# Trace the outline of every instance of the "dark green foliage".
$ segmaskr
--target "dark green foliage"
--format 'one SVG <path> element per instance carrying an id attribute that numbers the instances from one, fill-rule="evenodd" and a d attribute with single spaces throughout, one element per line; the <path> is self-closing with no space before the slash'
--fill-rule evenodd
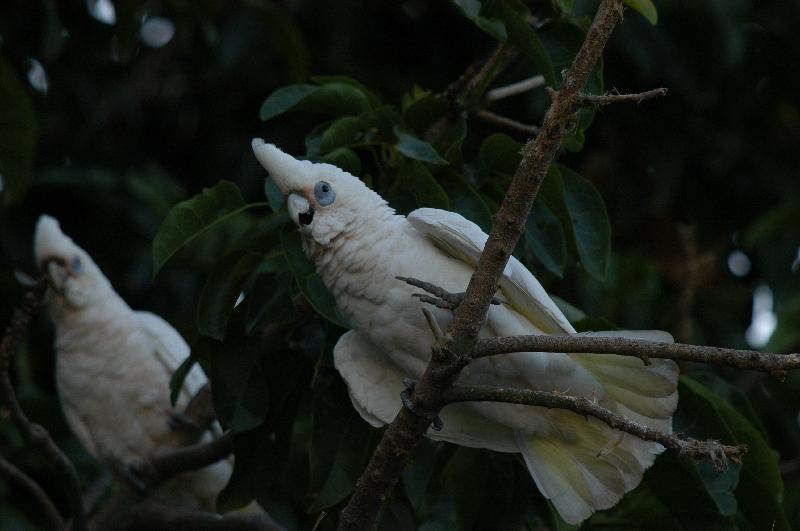
<path id="1" fill-rule="evenodd" d="M 116 2 L 117 23 L 109 27 L 88 16 L 83 4 L 12 1 L 0 9 L 0 171 L 4 188 L 0 221 L 0 314 L 5 324 L 22 290 L 13 280 L 12 269 L 32 270 L 30 242 L 35 217 L 46 211 L 62 220 L 65 231 L 91 254 L 132 307 L 156 311 L 177 326 L 192 346 L 192 356 L 173 374 L 172 399 L 195 362 L 211 378 L 219 422 L 234 432 L 235 471 L 217 504 L 228 511 L 256 500 L 289 529 L 311 529 L 331 529 L 382 432 L 360 419 L 333 364 L 332 349 L 348 325 L 305 253 L 282 196 L 250 154 L 249 139 L 262 136 L 293 155 L 336 165 L 372 186 L 402 215 L 422 206 L 452 210 L 488 230 L 520 160 L 526 136 L 476 119 L 484 90 L 541 74 L 555 90 L 582 41 L 597 2 L 588 0 L 365 3 L 245 2 L 168 3 Z M 534 272 L 578 330 L 661 328 L 677 333 L 688 318 L 690 333 L 683 341 L 745 347 L 744 333 L 752 319 L 752 289 L 770 286 L 777 326 L 767 348 L 788 352 L 800 347 L 800 286 L 798 282 L 797 119 L 798 9 L 784 2 L 699 2 L 690 6 L 627 0 L 629 7 L 586 91 L 595 95 L 614 87 L 626 93 L 668 86 L 669 97 L 644 104 L 580 109 L 539 192 L 515 254 Z M 800 524 L 800 478 L 798 471 L 800 375 L 791 373 L 783 384 L 756 375 L 689 365 L 683 368 L 676 432 L 751 446 L 743 462 L 720 473 L 707 464 L 664 452 L 635 490 L 582 525 L 581 529 L 789 529 Z M 519 457 L 423 440 L 383 509 L 378 530 L 578 529 L 565 524 L 540 494 Z M 15 358 L 13 378 L 25 410 L 54 433 L 89 484 L 99 469 L 66 428 L 53 384 L 52 332 L 41 318 Z M 6 421 L 0 421 L 0 453 L 31 473 L 62 504 L 50 470 Z M 30 501 L 0 480 L 0 528 L 35 529 L 43 525 Z M 489 110 L 529 124 L 540 124 L 549 96 L 543 88 L 490 104 Z M 488 58 L 501 43 L 503 61 L 497 77 L 447 96 L 444 91 L 474 60 Z M 173 20 L 177 34 L 164 48 L 146 48 L 139 35 L 143 11 Z M 46 96 L 25 84 L 29 57 L 42 60 L 51 82 Z M 675 226 L 694 223 L 701 267 L 692 270 Z M 728 273 L 726 260 L 733 249 L 748 254 L 751 268 L 741 278 Z M 697 274 L 689 316 L 680 310 L 689 276 Z"/>

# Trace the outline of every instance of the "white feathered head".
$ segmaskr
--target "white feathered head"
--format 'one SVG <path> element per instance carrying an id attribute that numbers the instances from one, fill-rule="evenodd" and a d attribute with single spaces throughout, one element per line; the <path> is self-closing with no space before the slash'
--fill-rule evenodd
<path id="1" fill-rule="evenodd" d="M 324 246 L 341 233 L 346 232 L 348 226 L 359 221 L 368 222 L 371 215 L 388 212 L 392 213 L 382 198 L 366 186 L 361 180 L 333 165 L 324 163 L 315 163 L 305 160 L 298 160 L 282 151 L 274 145 L 265 143 L 262 139 L 253 139 L 252 146 L 255 156 L 270 175 L 287 199 L 288 208 L 291 218 L 298 226 L 305 237 L 311 238 L 318 244 Z"/>
<path id="2" fill-rule="evenodd" d="M 113 292 L 109 282 L 88 254 L 63 233 L 57 220 L 49 215 L 42 215 L 37 222 L 34 239 L 34 253 L 37 266 L 46 276 L 51 287 L 53 302 L 68 305 L 77 309 L 108 298 Z"/>

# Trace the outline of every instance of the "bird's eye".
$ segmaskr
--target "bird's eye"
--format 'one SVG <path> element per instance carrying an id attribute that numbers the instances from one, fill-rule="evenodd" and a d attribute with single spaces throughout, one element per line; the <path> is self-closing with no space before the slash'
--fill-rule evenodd
<path id="1" fill-rule="evenodd" d="M 315 186 L 314 191 L 314 195 L 316 200 L 319 205 L 324 207 L 330 205 L 334 202 L 335 198 L 335 193 L 332 188 L 330 184 L 324 181 L 319 181 Z"/>
<path id="2" fill-rule="evenodd" d="M 79 256 L 74 256 L 71 261 L 70 263 L 70 267 L 73 273 L 81 273 L 82 271 L 82 264 Z"/>

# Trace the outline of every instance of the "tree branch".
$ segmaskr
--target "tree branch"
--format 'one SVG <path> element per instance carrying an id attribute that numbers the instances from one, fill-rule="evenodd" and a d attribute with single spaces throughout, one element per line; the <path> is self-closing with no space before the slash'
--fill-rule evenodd
<path id="1" fill-rule="evenodd" d="M 644 101 L 667 95 L 668 90 L 664 87 L 651 90 L 640 93 L 630 94 L 624 94 L 612 93 L 601 95 L 582 95 L 580 99 L 580 103 L 585 106 L 592 105 L 602 106 L 614 103 L 622 103 L 631 102 L 639 104 Z"/>
<path id="2" fill-rule="evenodd" d="M 701 441 L 696 439 L 683 437 L 654 430 L 600 406 L 587 398 L 534 390 L 476 385 L 472 386 L 456 386 L 445 392 L 445 400 L 448 404 L 460 402 L 498 402 L 536 406 L 552 409 L 562 409 L 572 411 L 583 416 L 591 416 L 620 431 L 631 434 L 641 439 L 656 442 L 679 454 L 710 461 L 719 471 L 726 469 L 729 460 L 739 463 L 747 450 L 747 445 L 728 446 L 714 440 Z"/>
<path id="3" fill-rule="evenodd" d="M 105 510 L 93 524 L 93 530 L 136 531 L 146 529 L 152 531 L 173 531 L 179 529 L 188 529 L 195 531 L 284 531 L 286 530 L 264 513 L 254 514 L 231 513 L 224 515 L 216 513 L 168 506 L 153 500 L 148 500 L 131 507 L 128 500 L 121 496 L 112 506 Z"/>
<path id="4" fill-rule="evenodd" d="M 51 529 L 60 530 L 66 528 L 65 523 L 50 497 L 47 494 L 31 477 L 1 456 L 0 457 L 0 475 L 15 483 L 22 489 L 26 490 L 31 498 L 37 503 L 42 510 L 46 519 L 49 523 Z"/>
<path id="5" fill-rule="evenodd" d="M 741 369 L 766 372 L 780 379 L 784 378 L 788 370 L 800 369 L 800 354 L 780 354 L 766 353 L 750 350 L 740 350 L 707 346 L 700 346 L 677 343 L 664 343 L 613 337 L 595 337 L 578 335 L 525 335 L 498 337 L 479 339 L 473 348 L 472 357 L 477 358 L 494 355 L 521 352 L 548 352 L 602 354 L 612 354 L 638 357 L 647 365 L 650 358 L 656 358 L 698 362 Z"/>
<path id="6" fill-rule="evenodd" d="M 531 136 L 537 134 L 539 130 L 537 126 L 526 124 L 484 109 L 477 109 L 472 112 L 475 117 L 492 124 L 526 134 Z"/>
<path id="7" fill-rule="evenodd" d="M 382 504 L 396 483 L 413 449 L 428 429 L 429 419 L 435 418 L 444 404 L 443 395 L 453 385 L 464 366 L 468 363 L 473 344 L 478 335 L 506 264 L 521 234 L 539 188 L 557 152 L 589 76 L 622 12 L 622 0 L 602 0 L 580 50 L 564 76 L 560 93 L 554 96 L 537 137 L 525 146 L 522 159 L 494 222 L 492 230 L 463 300 L 454 313 L 454 318 L 448 333 L 433 344 L 430 363 L 411 397 L 418 416 L 403 407 L 385 432 L 366 469 L 358 481 L 352 497 L 340 515 L 339 530 L 366 529 L 372 527 Z"/>
<path id="8" fill-rule="evenodd" d="M 545 80 L 543 75 L 538 75 L 504 86 L 495 88 L 487 92 L 485 98 L 486 102 L 492 102 L 534 90 L 545 85 Z"/>
<path id="9" fill-rule="evenodd" d="M 0 405 L 7 410 L 29 446 L 40 450 L 52 465 L 66 492 L 71 514 L 71 526 L 73 530 L 81 531 L 86 528 L 86 518 L 82 500 L 80 482 L 76 471 L 72 463 L 58 447 L 44 427 L 31 421 L 23 411 L 17 400 L 10 376 L 11 359 L 30 322 L 33 314 L 42 301 L 47 288 L 46 282 L 41 278 L 25 295 L 21 304 L 14 312 L 11 322 L 6 329 L 0 347 Z"/>

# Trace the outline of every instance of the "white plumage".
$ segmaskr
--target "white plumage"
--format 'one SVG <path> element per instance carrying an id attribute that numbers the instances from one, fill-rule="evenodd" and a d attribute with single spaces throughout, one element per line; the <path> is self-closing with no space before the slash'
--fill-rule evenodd
<path id="1" fill-rule="evenodd" d="M 403 378 L 419 379 L 428 363 L 433 338 L 421 312 L 422 302 L 410 296 L 417 291 L 394 277 L 416 277 L 453 292 L 464 292 L 487 238 L 478 226 L 455 213 L 433 209 L 418 209 L 405 218 L 394 214 L 383 199 L 356 178 L 334 166 L 297 160 L 257 138 L 252 145 L 257 158 L 289 199 L 289 210 L 303 237 L 304 248 L 354 329 L 343 335 L 334 349 L 334 363 L 346 382 L 354 407 L 375 427 L 391 422 L 399 411 Z M 499 403 L 468 403 L 448 406 L 442 411 L 443 431 L 429 431 L 428 436 L 466 446 L 521 453 L 538 487 L 568 523 L 580 523 L 596 510 L 611 507 L 637 484 L 663 447 L 614 430 L 594 418 L 587 419 L 568 411 Z M 540 353 L 520 353 L 477 359 L 461 372 L 460 382 L 558 391 L 595 399 L 600 405 L 658 430 L 669 432 L 677 401 L 677 367 L 669 360 L 656 360 L 648 367 L 636 358 L 607 355 Z M 516 258 L 510 258 L 496 296 L 509 304 L 491 305 L 481 337 L 517 334 L 571 334 L 576 332 L 533 275 Z M 672 341 L 668 333 L 654 331 L 594 333 L 657 341 Z M 443 326 L 453 320 L 450 312 L 432 308 Z M 328 184 L 335 197 L 320 196 L 320 182 Z"/>
<path id="2" fill-rule="evenodd" d="M 169 399 L 169 381 L 172 373 L 189 354 L 189 347 L 177 331 L 158 315 L 132 310 L 118 294 L 88 254 L 63 233 L 54 217 L 42 215 L 37 223 L 34 244 L 36 262 L 47 276 L 51 285 L 47 295 L 48 309 L 55 325 L 56 383 L 65 416 L 71 428 L 86 449 L 116 473 L 124 475 L 130 465 L 135 465 L 152 456 L 155 451 L 175 445 L 175 434 L 169 426 L 172 410 Z M 161 489 L 160 498 L 189 507 L 213 509 L 217 493 L 224 487 L 231 473 L 231 463 L 222 461 L 203 469 L 176 477 Z M 176 409 L 181 412 L 190 398 L 206 383 L 206 377 L 196 365 L 186 378 Z"/>

